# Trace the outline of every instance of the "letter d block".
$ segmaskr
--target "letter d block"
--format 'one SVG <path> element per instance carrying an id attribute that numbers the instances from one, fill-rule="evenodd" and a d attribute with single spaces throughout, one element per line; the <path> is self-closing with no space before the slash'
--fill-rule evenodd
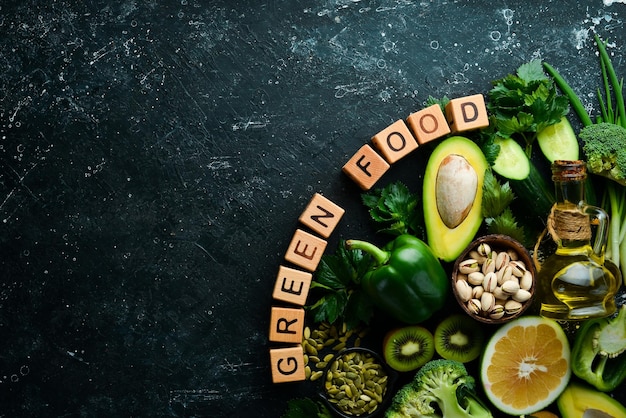
<path id="1" fill-rule="evenodd" d="M 297 229 L 292 238 L 292 240 L 285 255 L 285 259 L 290 262 L 311 272 L 315 271 L 325 250 L 327 243 L 326 241 L 312 234 L 306 232 L 300 229 Z"/>
<path id="2" fill-rule="evenodd" d="M 273 342 L 296 343 L 301 343 L 303 335 L 305 312 L 303 308 L 294 308 L 272 307 L 271 311 L 270 324 L 269 340 Z"/>
<path id="3" fill-rule="evenodd" d="M 345 212 L 342 208 L 320 194 L 316 192 L 304 211 L 299 218 L 299 221 L 324 238 L 328 238 L 337 225 L 339 221 Z"/>
<path id="4" fill-rule="evenodd" d="M 383 157 L 376 153 L 372 147 L 366 144 L 359 149 L 353 156 L 343 167 L 343 171 L 364 190 L 369 190 L 382 176 L 390 167 Z"/>
<path id="5" fill-rule="evenodd" d="M 372 141 L 380 151 L 387 161 L 391 164 L 393 164 L 413 151 L 418 147 L 418 144 L 403 120 L 398 120 L 377 134 L 372 139 Z"/>
<path id="6" fill-rule="evenodd" d="M 280 383 L 287 382 L 302 381 L 306 379 L 305 375 L 304 354 L 302 346 L 298 345 L 299 346 L 283 348 L 270 349 L 270 359 L 273 383 Z"/>
<path id="7" fill-rule="evenodd" d="M 482 128 L 489 125 L 489 121 L 484 99 L 480 93 L 475 95 L 468 96 L 451 100 L 446 106 L 446 116 L 452 132 L 454 133 Z"/>
<path id="8" fill-rule="evenodd" d="M 430 141 L 434 140 L 450 133 L 450 129 L 441 108 L 437 103 L 408 116 L 407 123 L 415 136 L 419 144 L 422 145 Z"/>

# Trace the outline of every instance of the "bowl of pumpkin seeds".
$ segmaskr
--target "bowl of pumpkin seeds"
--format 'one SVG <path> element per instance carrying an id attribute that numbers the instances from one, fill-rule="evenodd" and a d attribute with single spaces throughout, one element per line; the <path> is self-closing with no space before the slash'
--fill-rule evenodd
<path id="1" fill-rule="evenodd" d="M 388 367 L 381 356 L 373 350 L 362 347 L 351 347 L 342 350 L 336 354 L 332 360 L 328 363 L 320 380 L 323 386 L 320 395 L 327 405 L 339 417 L 363 417 L 370 418 L 384 412 L 388 403 L 393 395 L 393 387 L 397 378 L 397 373 Z"/>

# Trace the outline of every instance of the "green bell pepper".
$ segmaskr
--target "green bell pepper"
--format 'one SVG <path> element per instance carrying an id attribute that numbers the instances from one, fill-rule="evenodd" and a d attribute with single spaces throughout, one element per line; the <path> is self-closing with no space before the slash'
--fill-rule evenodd
<path id="1" fill-rule="evenodd" d="M 611 391 L 618 387 L 626 377 L 626 305 L 622 305 L 617 316 L 613 318 L 600 318 L 589 320 L 583 323 L 576 334 L 571 354 L 571 361 L 573 373 L 599 390 L 605 392 Z"/>
<path id="2" fill-rule="evenodd" d="M 346 246 L 351 249 L 360 249 L 371 255 L 374 260 L 372 267 L 361 279 L 361 286 L 371 299 L 379 308 L 395 318 L 407 324 L 417 324 L 427 319 L 436 311 L 443 307 L 449 291 L 449 280 L 439 260 L 427 244 L 412 235 L 405 234 L 399 236 L 386 245 L 382 249 L 371 243 L 357 240 L 346 240 Z"/>

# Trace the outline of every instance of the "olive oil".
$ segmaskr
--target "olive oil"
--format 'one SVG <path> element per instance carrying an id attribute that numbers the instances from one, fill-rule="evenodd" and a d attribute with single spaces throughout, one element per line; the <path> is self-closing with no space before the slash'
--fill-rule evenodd
<path id="1" fill-rule="evenodd" d="M 548 220 L 548 228 L 557 246 L 556 251 L 547 257 L 540 267 L 537 277 L 537 291 L 540 304 L 540 315 L 557 320 L 577 320 L 608 316 L 616 312 L 615 295 L 621 285 L 621 275 L 619 269 L 612 263 L 604 260 L 604 254 L 608 230 L 608 215 L 600 208 L 587 205 L 584 199 L 584 182 L 586 175 L 584 161 L 554 161 L 552 168 L 556 194 L 556 202 Z M 594 225 L 595 239 L 592 245 L 592 225 Z"/>
<path id="2" fill-rule="evenodd" d="M 546 260 L 542 266 L 539 278 L 539 292 L 542 296 L 540 315 L 556 319 L 574 320 L 608 316 L 616 311 L 614 296 L 619 288 L 619 281 L 609 268 L 593 260 L 591 245 L 586 245 L 574 251 L 570 249 L 560 249 Z M 619 270 L 615 273 L 619 275 Z"/>

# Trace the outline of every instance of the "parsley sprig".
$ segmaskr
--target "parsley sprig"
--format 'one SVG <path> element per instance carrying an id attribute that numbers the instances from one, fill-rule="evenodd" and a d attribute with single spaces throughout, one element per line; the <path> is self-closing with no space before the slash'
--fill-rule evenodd
<path id="1" fill-rule="evenodd" d="M 421 201 L 419 195 L 411 192 L 406 185 L 400 182 L 394 182 L 387 185 L 383 188 L 378 189 L 362 194 L 362 202 L 368 209 L 372 220 L 380 226 L 379 232 L 387 233 L 393 235 L 412 234 L 418 236 L 423 235 L 422 220 L 422 213 L 419 207 Z"/>
<path id="2" fill-rule="evenodd" d="M 525 232 L 523 227 L 518 224 L 516 219 L 510 206 L 515 199 L 515 195 L 508 182 L 500 183 L 491 170 L 486 170 L 483 185 L 483 198 L 481 207 L 488 233 L 493 234 L 501 234 L 510 236 L 520 242 L 525 243 Z"/>
<path id="3" fill-rule="evenodd" d="M 530 157 L 532 152 L 532 146 L 539 132 L 548 126 L 558 123 L 569 111 L 569 100 L 564 96 L 559 95 L 552 79 L 545 74 L 540 60 L 533 60 L 520 66 L 515 74 L 511 74 L 492 82 L 493 86 L 488 95 L 489 99 L 487 105 L 497 135 L 504 138 L 511 137 L 519 137 L 523 139 L 526 154 Z"/>
<path id="4" fill-rule="evenodd" d="M 373 305 L 360 286 L 360 281 L 370 267 L 372 262 L 371 257 L 360 250 L 347 249 L 343 240 L 339 244 L 334 254 L 325 254 L 322 258 L 315 273 L 314 278 L 311 284 L 311 289 L 316 291 L 318 298 L 313 304 L 307 307 L 312 313 L 314 322 L 319 323 L 325 321 L 332 324 L 339 320 L 345 322 L 348 329 L 354 329 L 361 323 L 368 324 L 373 313 Z"/>

